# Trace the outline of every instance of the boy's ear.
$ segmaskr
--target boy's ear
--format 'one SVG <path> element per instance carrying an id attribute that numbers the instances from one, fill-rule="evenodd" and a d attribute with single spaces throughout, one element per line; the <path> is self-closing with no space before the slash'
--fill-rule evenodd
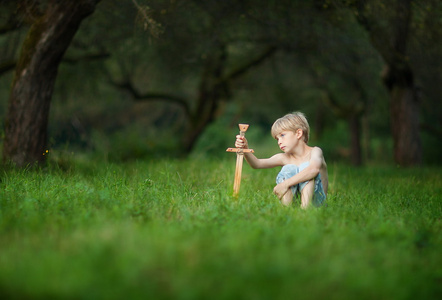
<path id="1" fill-rule="evenodd" d="M 297 138 L 301 138 L 303 135 L 303 130 L 302 129 L 298 129 L 296 132 L 296 136 Z"/>

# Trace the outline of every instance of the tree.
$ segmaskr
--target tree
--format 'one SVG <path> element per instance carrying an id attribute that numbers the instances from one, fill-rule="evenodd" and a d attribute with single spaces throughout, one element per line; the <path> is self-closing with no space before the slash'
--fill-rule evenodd
<path id="1" fill-rule="evenodd" d="M 82 21 L 88 16 L 93 13 L 100 0 L 90 0 L 60 1 L 50 0 L 44 5 L 39 5 L 38 1 L 25 1 L 17 4 L 30 5 L 32 9 L 32 23 L 22 46 L 21 52 L 16 67 L 8 107 L 5 125 L 5 134 L 3 150 L 3 162 L 10 162 L 20 167 L 44 162 L 45 158 L 44 154 L 46 149 L 48 119 L 51 99 L 59 65 L 65 52 L 69 46 Z"/>
<path id="2" fill-rule="evenodd" d="M 363 123 L 370 112 L 370 107 L 375 97 L 372 92 L 380 89 L 370 80 L 377 75 L 377 67 L 381 66 L 379 56 L 366 39 L 365 31 L 360 28 L 350 15 L 325 13 L 321 10 L 322 27 L 315 29 L 321 44 L 304 55 L 309 58 L 304 63 L 312 75 L 314 85 L 322 91 L 324 104 L 332 111 L 335 118 L 346 120 L 350 142 L 349 149 L 351 163 L 357 167 L 363 164 L 363 152 L 369 153 L 367 145 L 363 143 L 363 139 L 369 132 L 363 127 Z"/>
<path id="3" fill-rule="evenodd" d="M 412 0 L 394 0 L 390 7 L 386 8 L 382 1 L 373 1 L 359 0 L 350 2 L 350 6 L 354 11 L 357 20 L 369 34 L 372 45 L 381 55 L 386 65 L 382 73 L 382 80 L 390 95 L 390 110 L 391 124 L 394 146 L 394 158 L 397 164 L 408 166 L 421 164 L 422 159 L 422 149 L 419 126 L 419 103 L 416 91 L 415 76 L 409 57 L 410 28 L 412 20 Z"/>
<path id="4" fill-rule="evenodd" d="M 183 117 L 180 121 L 179 132 L 180 140 L 178 145 L 180 152 L 185 155 L 189 154 L 198 140 L 205 130 L 218 116 L 223 102 L 233 99 L 234 90 L 232 86 L 241 77 L 255 67 L 263 63 L 275 53 L 276 48 L 269 45 L 259 45 L 246 41 L 246 35 L 241 35 L 240 8 L 232 9 L 236 1 L 187 1 L 168 6 L 160 6 L 155 9 L 155 3 L 148 7 L 140 1 L 134 1 L 148 29 L 151 23 L 155 26 L 163 25 L 168 28 L 148 46 L 149 50 L 141 49 L 144 54 L 150 50 L 154 53 L 147 59 L 149 65 L 142 65 L 143 53 L 137 53 L 136 61 L 141 62 L 128 71 L 125 62 L 120 63 L 121 75 L 114 75 L 108 72 L 112 83 L 117 87 L 129 92 L 130 96 L 137 101 L 151 101 L 167 103 L 180 107 Z M 137 71 L 143 74 L 142 78 L 149 78 L 149 71 L 156 74 L 167 73 L 168 85 L 160 88 L 133 77 Z M 192 83 L 183 87 L 175 81 L 184 81 L 180 75 L 192 79 Z M 247 49 L 241 49 L 241 43 L 248 43 Z M 166 13 L 154 15 L 155 12 L 163 11 Z M 240 54 L 245 56 L 239 60 Z M 121 57 L 124 61 L 128 57 Z"/>
<path id="5" fill-rule="evenodd" d="M 252 68 L 259 65 L 267 59 L 276 51 L 276 47 L 270 47 L 261 54 L 256 57 L 252 57 L 241 65 L 230 71 L 226 71 L 226 62 L 228 55 L 225 49 L 226 48 L 223 44 L 218 51 L 214 50 L 210 59 L 206 60 L 204 67 L 196 93 L 196 99 L 189 99 L 166 92 L 164 93 L 152 93 L 154 92 L 141 93 L 134 87 L 133 83 L 129 81 L 121 82 L 114 82 L 114 86 L 127 90 L 136 101 L 165 101 L 179 105 L 183 109 L 186 120 L 185 129 L 182 135 L 180 146 L 185 155 L 189 154 L 192 150 L 198 139 L 207 127 L 214 121 L 221 102 L 231 97 L 232 92 L 230 86 L 234 80 L 238 78 Z M 195 106 L 194 110 L 191 106 Z"/>
<path id="6" fill-rule="evenodd" d="M 333 112 L 338 118 L 346 119 L 350 133 L 350 145 L 351 161 L 354 166 L 361 166 L 363 163 L 362 156 L 361 135 L 362 137 L 361 128 L 361 118 L 365 111 L 367 103 L 367 98 L 359 80 L 355 77 L 351 78 L 347 78 L 349 86 L 351 86 L 349 94 L 355 94 L 351 100 L 346 103 L 342 103 L 334 93 L 332 89 L 328 87 L 323 78 L 322 78 L 316 74 L 317 85 L 324 91 L 324 102 Z"/>

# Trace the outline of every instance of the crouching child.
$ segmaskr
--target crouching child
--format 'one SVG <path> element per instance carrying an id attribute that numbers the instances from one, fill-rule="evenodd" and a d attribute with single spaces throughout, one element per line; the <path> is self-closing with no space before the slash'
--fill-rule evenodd
<path id="1" fill-rule="evenodd" d="M 327 166 L 322 151 L 319 147 L 312 147 L 308 145 L 310 127 L 304 114 L 300 112 L 294 112 L 276 120 L 273 125 L 271 131 L 272 136 L 277 140 L 278 145 L 282 152 L 274 155 L 269 158 L 259 159 L 252 153 L 244 153 L 246 160 L 251 167 L 255 169 L 271 168 L 281 166 L 282 168 L 277 176 L 276 181 L 277 185 L 274 187 L 273 191 L 278 197 L 283 205 L 292 205 L 294 197 L 301 197 L 301 208 L 305 209 L 312 204 L 317 207 L 321 206 L 325 204 L 328 187 L 328 179 Z M 248 149 L 248 142 L 246 138 L 237 134 L 235 145 L 238 148 Z"/>

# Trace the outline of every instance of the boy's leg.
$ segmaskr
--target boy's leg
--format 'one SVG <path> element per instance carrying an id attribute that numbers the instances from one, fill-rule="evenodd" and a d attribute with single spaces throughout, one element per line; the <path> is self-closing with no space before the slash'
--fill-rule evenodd
<path id="1" fill-rule="evenodd" d="M 301 207 L 302 209 L 306 209 L 310 204 L 313 197 L 315 184 L 315 180 L 311 180 L 302 188 L 301 193 Z"/>
<path id="2" fill-rule="evenodd" d="M 297 174 L 299 171 L 298 167 L 295 165 L 285 165 L 281 170 L 276 179 L 276 183 L 278 184 Z M 288 206 L 292 204 L 293 200 L 293 196 L 297 193 L 298 189 L 298 188 L 297 184 L 296 186 L 292 186 L 283 197 L 281 200 L 281 204 Z"/>
<path id="3" fill-rule="evenodd" d="M 292 189 L 289 189 L 286 194 L 282 197 L 281 202 L 284 206 L 290 206 L 292 204 L 293 200 L 293 194 L 291 190 Z"/>

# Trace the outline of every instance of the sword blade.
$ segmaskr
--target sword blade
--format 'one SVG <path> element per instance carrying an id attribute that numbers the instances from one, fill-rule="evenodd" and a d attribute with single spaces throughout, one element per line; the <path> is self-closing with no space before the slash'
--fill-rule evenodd
<path id="1" fill-rule="evenodd" d="M 233 194 L 236 198 L 238 196 L 240 188 L 241 179 L 243 162 L 244 154 L 242 153 L 237 153 L 236 169 L 235 172 L 234 185 L 233 190 L 234 190 Z"/>

